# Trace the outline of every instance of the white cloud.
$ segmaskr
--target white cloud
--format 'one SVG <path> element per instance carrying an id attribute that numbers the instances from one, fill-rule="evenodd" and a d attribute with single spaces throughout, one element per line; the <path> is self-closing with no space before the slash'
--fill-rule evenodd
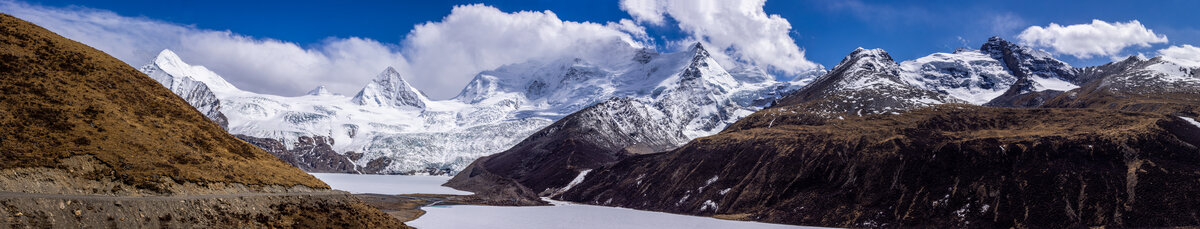
<path id="1" fill-rule="evenodd" d="M 1079 24 L 1064 26 L 1053 23 L 1046 27 L 1032 26 L 1026 29 L 1018 35 L 1018 39 L 1025 45 L 1048 48 L 1056 54 L 1065 54 L 1085 59 L 1097 56 L 1114 56 L 1119 55 L 1126 48 L 1131 46 L 1148 47 L 1152 44 L 1159 43 L 1166 43 L 1169 39 L 1164 35 L 1160 35 L 1142 25 L 1139 21 L 1135 20 L 1123 23 L 1119 22 L 1111 23 L 1099 20 L 1093 20 L 1091 24 Z"/>
<path id="2" fill-rule="evenodd" d="M 1200 47 L 1185 44 L 1181 46 L 1172 46 L 1164 49 L 1158 50 L 1158 54 L 1168 60 L 1183 65 L 1194 67 L 1200 67 Z"/>
<path id="3" fill-rule="evenodd" d="M 415 86 L 434 98 L 446 98 L 456 95 L 476 73 L 505 65 L 541 58 L 574 58 L 595 59 L 599 56 L 616 55 L 642 47 L 642 42 L 651 40 L 643 27 L 627 19 L 605 24 L 563 21 L 550 11 L 505 13 L 493 7 L 481 5 L 457 6 L 441 21 L 417 25 L 408 35 L 402 45 L 388 44 L 365 38 L 329 38 L 317 44 L 302 46 L 291 42 L 245 36 L 229 31 L 208 30 L 145 18 L 125 17 L 109 11 L 76 7 L 57 8 L 0 0 L 0 10 L 42 26 L 62 35 L 92 46 L 135 66 L 146 64 L 162 49 L 172 49 L 190 64 L 203 65 L 215 71 L 240 88 L 256 92 L 283 95 L 299 95 L 319 85 L 326 85 L 331 91 L 348 94 L 353 94 L 387 66 L 395 66 Z M 612 49 L 614 43 L 629 50 Z"/>
<path id="4" fill-rule="evenodd" d="M 425 91 L 435 97 L 448 97 L 457 93 L 476 73 L 509 64 L 544 58 L 580 58 L 592 60 L 608 59 L 600 56 L 621 54 L 612 47 L 626 47 L 630 51 L 642 47 L 640 40 L 646 39 L 645 29 L 628 20 L 603 24 L 584 22 L 563 21 L 550 11 L 535 12 L 527 11 L 507 13 L 490 6 L 476 4 L 455 7 L 448 16 L 437 22 L 429 22 L 416 26 L 404 40 L 404 54 L 411 62 L 412 74 L 424 78 L 435 88 L 455 88 L 441 92 Z M 415 82 L 419 87 L 421 82 Z"/>
<path id="5" fill-rule="evenodd" d="M 1018 15 L 1010 12 L 995 14 L 989 17 L 984 27 L 990 27 L 991 35 L 1002 36 L 1010 35 L 1022 26 L 1027 25 L 1024 19 Z"/>
<path id="6" fill-rule="evenodd" d="M 371 78 L 387 66 L 405 68 L 406 61 L 393 46 L 362 38 L 331 38 L 310 48 L 303 48 L 294 43 L 269 39 L 260 39 L 223 31 L 208 30 L 144 18 L 120 16 L 112 12 L 78 7 L 54 8 L 9 1 L 0 1 L 0 11 L 37 24 L 66 37 L 99 49 L 133 66 L 139 66 L 149 62 L 161 49 L 171 49 L 191 64 L 205 65 L 241 88 L 257 92 L 284 95 L 298 95 L 320 84 L 324 84 L 335 92 L 354 93 Z"/>
<path id="7" fill-rule="evenodd" d="M 738 1 L 708 0 L 699 2 L 666 0 L 642 1 L 629 0 L 621 2 L 621 7 L 629 12 L 634 18 L 602 23 L 564 21 L 551 11 L 503 12 L 496 8 L 480 4 L 457 6 L 445 18 L 415 26 L 400 44 L 390 44 L 364 38 L 329 38 L 320 43 L 300 45 L 292 42 L 241 35 L 234 32 L 204 29 L 146 18 L 121 16 L 109 11 L 78 7 L 56 8 L 5 0 L 0 0 L 0 11 L 8 13 L 104 51 L 134 66 L 146 64 L 162 49 L 172 49 L 187 62 L 208 67 L 242 89 L 262 93 L 285 95 L 299 95 L 318 85 L 326 85 L 331 91 L 349 94 L 354 93 L 386 66 L 395 66 L 418 88 L 435 98 L 448 98 L 457 94 L 476 73 L 506 65 L 538 59 L 563 58 L 583 58 L 591 61 L 610 60 L 628 60 L 613 55 L 632 55 L 632 50 L 654 42 L 640 23 L 663 24 L 669 15 L 689 37 L 681 40 L 662 42 L 669 45 L 703 41 L 722 63 L 749 63 L 787 74 L 801 73 L 818 66 L 804 58 L 804 53 L 789 36 L 791 25 L 778 15 L 768 15 L 763 10 L 764 0 Z"/>
<path id="8" fill-rule="evenodd" d="M 723 64 L 741 62 L 754 64 L 787 74 L 797 74 L 818 66 L 805 58 L 804 53 L 789 35 L 791 28 L 790 23 L 779 15 L 767 15 L 763 9 L 766 0 L 621 0 L 621 8 L 626 11 L 637 21 L 654 25 L 664 25 L 668 16 L 678 23 L 678 28 L 691 36 L 683 41 L 667 41 L 676 44 L 697 41 L 702 41 L 710 51 L 719 54 L 729 54 L 721 57 Z"/>

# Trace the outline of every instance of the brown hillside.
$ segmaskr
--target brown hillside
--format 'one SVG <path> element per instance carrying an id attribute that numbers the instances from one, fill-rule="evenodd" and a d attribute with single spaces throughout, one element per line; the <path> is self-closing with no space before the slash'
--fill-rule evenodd
<path id="1" fill-rule="evenodd" d="M 779 223 L 844 227 L 989 227 L 1174 226 L 1199 224 L 1200 197 L 1200 129 L 1175 116 L 1107 110 L 1075 109 L 1022 109 L 945 105 L 897 115 L 847 116 L 843 119 L 827 119 L 785 106 L 760 111 L 736 123 L 720 134 L 699 139 L 671 152 L 633 157 L 590 173 L 584 181 L 559 197 L 564 200 L 623 207 Z"/>
<path id="2" fill-rule="evenodd" d="M 100 51 L 60 36 L 40 27 L 8 15 L 0 14 L 0 167 L 10 179 L 20 179 L 21 174 L 40 169 L 61 169 L 70 172 L 69 179 L 116 181 L 140 190 L 134 192 L 166 193 L 178 191 L 171 186 L 192 183 L 203 186 L 217 183 L 244 184 L 252 188 L 272 186 L 292 187 L 298 185 L 327 190 L 326 184 L 255 147 L 231 136 L 158 83 L 124 63 Z M 80 191 L 106 193 L 118 190 L 82 190 L 78 187 L 65 190 L 39 191 L 27 183 L 22 185 L 6 184 L 1 191 L 40 192 L 69 192 Z"/>

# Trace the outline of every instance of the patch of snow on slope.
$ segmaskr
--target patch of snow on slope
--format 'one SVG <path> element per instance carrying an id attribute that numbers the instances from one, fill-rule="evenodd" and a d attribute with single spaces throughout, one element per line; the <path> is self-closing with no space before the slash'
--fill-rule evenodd
<path id="1" fill-rule="evenodd" d="M 719 205 L 711 200 L 706 200 L 702 205 L 700 209 L 700 211 L 703 211 L 711 209 L 714 212 L 718 210 Z"/>
<path id="2" fill-rule="evenodd" d="M 1032 76 L 1030 79 L 1036 83 L 1034 90 L 1035 91 L 1055 90 L 1056 91 L 1069 91 L 1080 87 L 1074 84 L 1058 78 L 1047 78 L 1036 76 Z"/>
<path id="3" fill-rule="evenodd" d="M 1181 116 L 1180 118 L 1186 121 L 1199 128 L 1200 128 L 1200 122 L 1199 122 L 1192 118 L 1188 117 L 1183 117 Z"/>
<path id="4" fill-rule="evenodd" d="M 575 178 L 559 191 L 555 193 L 557 194 L 555 195 L 560 194 L 570 190 L 573 186 L 577 185 L 583 181 L 586 176 L 591 170 L 590 168 L 579 173 Z"/>
<path id="5" fill-rule="evenodd" d="M 1199 80 L 1191 75 L 1197 70 L 1193 68 L 1186 67 L 1173 62 L 1165 61 L 1148 66 L 1146 69 L 1164 74 L 1163 80 L 1168 82 L 1189 81 L 1194 81 Z"/>

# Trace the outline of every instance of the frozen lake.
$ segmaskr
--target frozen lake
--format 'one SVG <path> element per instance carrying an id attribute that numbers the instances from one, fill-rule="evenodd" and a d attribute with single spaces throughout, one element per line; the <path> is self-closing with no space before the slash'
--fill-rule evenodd
<path id="1" fill-rule="evenodd" d="M 448 187 L 440 186 L 452 177 L 446 176 L 419 176 L 385 175 L 352 174 L 330 173 L 309 173 L 323 181 L 335 189 L 347 191 L 353 193 L 396 194 L 442 194 L 469 195 L 474 193 L 456 190 Z"/>
<path id="2" fill-rule="evenodd" d="M 408 225 L 424 229 L 457 228 L 526 228 L 530 229 L 545 228 L 653 228 L 657 229 L 738 228 L 806 228 L 797 226 L 726 220 L 712 218 L 619 208 L 577 204 L 554 201 L 555 206 L 523 207 L 513 207 L 458 205 L 426 207 L 422 208 L 428 213 L 413 221 L 407 222 Z M 399 194 L 425 193 L 430 194 L 450 194 L 467 195 L 471 193 L 440 186 L 451 178 L 444 176 L 363 175 L 351 174 L 311 173 L 335 189 L 343 190 L 354 193 Z"/>
<path id="3" fill-rule="evenodd" d="M 683 215 L 610 207 L 554 202 L 557 206 L 523 207 L 508 207 L 461 205 L 428 207 L 423 208 L 427 213 L 414 221 L 406 222 L 411 226 L 424 229 L 455 228 L 569 228 L 584 229 L 617 228 L 693 229 L 700 228 L 743 228 L 747 229 L 768 228 L 805 228 L 807 227 L 752 222 L 723 220 L 714 218 Z"/>

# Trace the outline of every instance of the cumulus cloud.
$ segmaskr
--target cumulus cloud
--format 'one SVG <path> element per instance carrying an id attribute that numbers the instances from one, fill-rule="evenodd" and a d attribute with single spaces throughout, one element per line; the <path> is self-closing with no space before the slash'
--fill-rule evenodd
<path id="1" fill-rule="evenodd" d="M 171 49 L 190 64 L 203 65 L 223 76 L 237 87 L 254 92 L 282 95 L 299 95 L 318 85 L 326 85 L 331 91 L 348 94 L 354 93 L 387 66 L 395 66 L 415 86 L 436 99 L 453 97 L 477 73 L 505 65 L 535 60 L 566 58 L 579 58 L 591 61 L 629 60 L 618 55 L 632 55 L 633 50 L 655 44 L 643 24 L 664 25 L 670 16 L 681 30 L 691 36 L 680 40 L 661 42 L 669 46 L 702 41 L 723 63 L 756 64 L 774 71 L 790 74 L 800 73 L 818 66 L 804 58 L 804 53 L 789 36 L 791 25 L 778 15 L 768 15 L 763 10 L 764 0 L 738 1 L 710 0 L 696 2 L 679 0 L 622 1 L 620 6 L 634 17 L 602 23 L 565 21 L 550 11 L 503 12 L 494 7 L 478 4 L 457 6 L 444 18 L 415 26 L 399 44 L 389 44 L 365 38 L 329 38 L 319 43 L 302 45 L 291 42 L 243 35 L 230 31 L 204 29 L 147 18 L 122 16 L 110 11 L 77 7 L 57 8 L 6 0 L 0 0 L 1 11 L 38 24 L 64 36 L 92 46 L 135 66 L 146 64 L 162 49 Z"/>
<path id="2" fill-rule="evenodd" d="M 1200 47 L 1197 47 L 1187 44 L 1180 46 L 1171 46 L 1164 49 L 1158 50 L 1158 54 L 1167 60 L 1191 67 L 1200 67 Z"/>
<path id="3" fill-rule="evenodd" d="M 208 30 L 145 18 L 127 17 L 108 11 L 77 7 L 57 8 L 0 0 L 0 10 L 42 26 L 62 35 L 97 48 L 134 66 L 146 65 L 161 49 L 171 49 L 190 64 L 203 65 L 215 71 L 240 88 L 254 92 L 283 95 L 298 95 L 322 84 L 335 92 L 353 94 L 387 66 L 395 66 L 414 85 L 434 98 L 447 98 L 456 94 L 476 73 L 508 64 L 518 63 L 540 58 L 573 58 L 596 59 L 600 56 L 623 54 L 611 47 L 642 48 L 642 42 L 650 40 L 643 27 L 628 19 L 603 24 L 584 22 L 562 21 L 551 11 L 505 13 L 493 7 L 482 5 L 457 6 L 442 20 L 416 26 L 401 44 L 388 44 L 365 38 L 329 38 L 317 44 L 302 46 L 292 42 L 246 36 L 229 31 Z"/>
<path id="4" fill-rule="evenodd" d="M 736 63 L 748 63 L 766 67 L 770 70 L 782 72 L 786 74 L 798 74 L 819 66 L 805 58 L 805 52 L 799 48 L 790 36 L 791 26 L 787 20 L 778 15 L 768 15 L 763 9 L 766 0 L 622 0 L 619 6 L 639 22 L 654 25 L 666 25 L 668 16 L 678 23 L 678 29 L 691 36 L 683 41 L 672 41 L 676 43 L 682 43 L 698 41 L 703 42 L 714 53 L 726 55 L 720 56 L 723 64 Z"/>
<path id="5" fill-rule="evenodd" d="M 1032 26 L 1026 29 L 1018 35 L 1018 39 L 1024 44 L 1029 46 L 1049 48 L 1051 52 L 1058 54 L 1065 54 L 1085 59 L 1097 56 L 1118 56 L 1125 48 L 1133 46 L 1146 47 L 1156 43 L 1166 43 L 1169 39 L 1164 35 L 1160 35 L 1142 25 L 1139 21 L 1135 20 L 1123 23 L 1119 22 L 1111 23 L 1099 20 L 1094 20 L 1089 24 L 1079 24 L 1064 26 L 1052 23 L 1048 27 Z"/>
<path id="6" fill-rule="evenodd" d="M 628 20 L 603 24 L 584 22 L 563 21 L 550 11 L 535 12 L 527 11 L 507 13 L 490 6 L 475 4 L 454 7 L 450 14 L 440 21 L 417 25 L 404 40 L 404 55 L 408 57 L 413 75 L 431 79 L 435 88 L 446 88 L 457 87 L 457 89 L 440 92 L 426 91 L 431 94 L 441 93 L 443 98 L 454 94 L 478 72 L 493 69 L 506 64 L 519 63 L 537 59 L 562 58 L 581 58 L 596 61 L 615 58 L 600 58 L 605 56 L 622 54 L 612 48 L 625 48 L 627 52 L 644 45 L 640 42 L 647 38 L 645 29 Z"/>
<path id="7" fill-rule="evenodd" d="M 191 64 L 205 65 L 242 89 L 263 93 L 286 95 L 300 94 L 320 84 L 324 84 L 335 92 L 350 93 L 357 91 L 371 78 L 388 66 L 406 68 L 406 61 L 395 46 L 363 38 L 331 38 L 310 48 L 304 48 L 294 43 L 270 39 L 253 38 L 228 31 L 207 30 L 145 18 L 127 17 L 108 11 L 77 7 L 54 8 L 9 1 L 0 1 L 0 11 L 7 13 L 39 25 L 66 37 L 99 49 L 133 66 L 140 66 L 150 62 L 158 52 L 170 48 Z"/>

